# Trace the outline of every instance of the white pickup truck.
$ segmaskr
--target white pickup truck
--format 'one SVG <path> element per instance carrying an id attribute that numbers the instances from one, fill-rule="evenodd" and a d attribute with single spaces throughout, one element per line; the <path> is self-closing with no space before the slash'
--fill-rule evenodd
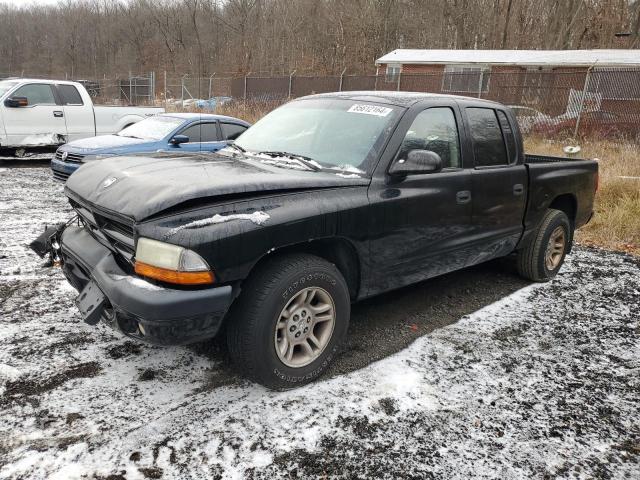
<path id="1" fill-rule="evenodd" d="M 19 78 L 0 81 L 0 150 L 9 151 L 18 156 L 22 156 L 28 150 L 46 150 L 64 143 L 92 136 L 112 134 L 149 116 L 164 112 L 162 108 L 144 107 L 95 106 L 85 88 L 78 82 Z"/>

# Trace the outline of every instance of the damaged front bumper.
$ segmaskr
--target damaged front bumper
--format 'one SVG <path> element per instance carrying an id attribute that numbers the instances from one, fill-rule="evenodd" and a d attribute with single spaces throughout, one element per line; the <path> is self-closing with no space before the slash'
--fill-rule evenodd
<path id="1" fill-rule="evenodd" d="M 63 271 L 67 279 L 80 293 L 78 305 L 88 323 L 95 323 L 101 320 L 126 335 L 146 342 L 164 345 L 175 345 L 196 342 L 215 336 L 234 297 L 234 292 L 231 286 L 191 290 L 183 290 L 156 286 L 126 272 L 118 263 L 112 252 L 100 243 L 83 227 L 69 226 L 62 232 L 60 246 Z M 92 310 L 99 308 L 100 312 L 88 314 L 85 310 L 90 306 Z"/>

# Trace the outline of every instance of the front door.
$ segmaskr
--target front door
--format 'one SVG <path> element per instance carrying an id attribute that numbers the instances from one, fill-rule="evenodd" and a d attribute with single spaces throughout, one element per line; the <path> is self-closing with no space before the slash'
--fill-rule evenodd
<path id="1" fill-rule="evenodd" d="M 178 134 L 189 137 L 189 142 L 180 144 L 176 147 L 182 151 L 192 152 L 207 151 L 215 151 L 225 146 L 226 142 L 219 141 L 219 134 L 216 122 L 204 122 L 193 124 L 187 127 Z"/>
<path id="2" fill-rule="evenodd" d="M 66 142 L 67 132 L 62 105 L 58 105 L 52 87 L 47 84 L 32 83 L 19 87 L 9 97 L 25 97 L 28 105 L 19 107 L 9 107 L 2 105 L 7 141 L 8 146 L 21 146 L 28 147 L 58 145 Z"/>
<path id="3" fill-rule="evenodd" d="M 369 192 L 371 232 L 370 256 L 371 284 L 366 295 L 370 295 L 406 285 L 463 267 L 468 259 L 465 249 L 471 226 L 472 211 L 471 192 L 471 172 L 463 166 L 458 127 L 461 123 L 457 106 L 453 104 L 449 107 L 437 107 L 425 109 L 416 115 L 409 127 L 393 162 L 404 161 L 411 150 L 429 150 L 438 154 L 443 162 L 442 172 L 410 175 L 403 178 L 374 177 Z"/>

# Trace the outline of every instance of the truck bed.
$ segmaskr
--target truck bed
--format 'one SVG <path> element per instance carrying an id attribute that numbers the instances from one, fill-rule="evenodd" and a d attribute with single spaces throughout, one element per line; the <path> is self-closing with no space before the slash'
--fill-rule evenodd
<path id="1" fill-rule="evenodd" d="M 525 154 L 524 162 L 529 174 L 529 195 L 525 220 L 525 230 L 529 230 L 538 225 L 551 200 L 561 196 L 563 201 L 568 203 L 574 210 L 575 227 L 577 228 L 589 221 L 593 211 L 593 205 L 597 183 L 598 165 L 597 161 L 578 158 Z"/>

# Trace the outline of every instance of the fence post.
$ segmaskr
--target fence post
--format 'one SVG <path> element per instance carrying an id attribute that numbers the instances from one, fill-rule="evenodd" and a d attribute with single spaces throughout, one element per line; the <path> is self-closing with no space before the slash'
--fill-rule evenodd
<path id="1" fill-rule="evenodd" d="M 165 109 L 166 109 L 168 105 L 167 100 L 167 74 L 165 69 L 164 71 L 164 101 Z"/>
<path id="2" fill-rule="evenodd" d="M 215 75 L 215 71 L 213 74 L 209 76 L 209 80 L 208 95 L 207 99 L 208 101 L 211 97 L 212 93 L 212 79 Z"/>
<path id="3" fill-rule="evenodd" d="M 339 86 L 339 90 L 341 93 L 343 86 L 343 78 L 345 73 L 347 69 L 347 67 L 345 67 L 341 73 L 340 78 Z"/>
<path id="4" fill-rule="evenodd" d="M 482 69 L 481 68 L 480 73 L 478 87 L 478 98 L 481 98 L 482 92 L 482 88 L 484 77 L 484 70 Z"/>
<path id="5" fill-rule="evenodd" d="M 188 75 L 186 74 L 181 77 L 181 107 L 184 108 L 184 93 L 185 85 L 184 87 L 185 77 Z"/>
<path id="6" fill-rule="evenodd" d="M 397 91 L 400 91 L 401 80 L 402 72 L 401 70 L 398 74 L 397 87 Z"/>
<path id="7" fill-rule="evenodd" d="M 246 73 L 244 79 L 244 92 L 243 97 L 246 102 L 247 96 L 247 83 L 248 77 L 251 72 L 250 71 Z"/>
<path id="8" fill-rule="evenodd" d="M 297 70 L 292 71 L 289 76 L 288 94 L 288 98 L 291 98 L 292 91 L 292 87 L 293 77 Z"/>
<path id="9" fill-rule="evenodd" d="M 128 80 L 129 84 L 129 105 L 131 105 L 133 104 L 132 99 L 132 75 L 130 70 L 129 72 L 129 76 Z"/>
<path id="10" fill-rule="evenodd" d="M 595 64 L 590 66 L 586 73 L 585 80 L 582 93 L 578 112 L 576 122 L 574 133 L 574 138 L 577 138 L 579 128 L 586 95 L 590 80 L 591 72 Z"/>

